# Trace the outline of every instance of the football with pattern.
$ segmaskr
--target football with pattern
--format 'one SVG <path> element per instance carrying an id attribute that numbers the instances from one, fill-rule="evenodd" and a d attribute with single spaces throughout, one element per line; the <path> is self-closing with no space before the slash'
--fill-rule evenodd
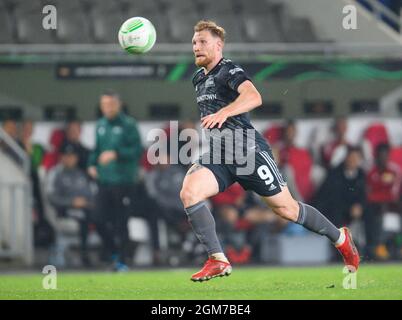
<path id="1" fill-rule="evenodd" d="M 156 31 L 152 23 L 148 19 L 141 17 L 134 17 L 125 21 L 120 28 L 118 32 L 118 39 L 121 47 L 127 52 L 131 54 L 143 54 L 151 50 L 154 45 L 156 41 Z"/>

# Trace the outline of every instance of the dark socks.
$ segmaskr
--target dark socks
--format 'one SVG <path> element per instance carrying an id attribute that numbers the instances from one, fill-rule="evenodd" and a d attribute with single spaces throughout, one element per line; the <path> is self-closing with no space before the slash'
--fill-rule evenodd
<path id="1" fill-rule="evenodd" d="M 328 220 L 325 216 L 312 206 L 299 202 L 298 201 L 300 209 L 298 218 L 297 223 L 303 226 L 307 229 L 314 232 L 327 237 L 334 243 L 338 240 L 340 236 L 340 232 L 338 228 Z"/>
<path id="2" fill-rule="evenodd" d="M 188 219 L 199 241 L 203 244 L 207 251 L 209 255 L 223 251 L 217 236 L 216 231 L 215 221 L 210 211 L 206 205 L 204 201 L 203 201 L 184 209 L 188 215 Z"/>

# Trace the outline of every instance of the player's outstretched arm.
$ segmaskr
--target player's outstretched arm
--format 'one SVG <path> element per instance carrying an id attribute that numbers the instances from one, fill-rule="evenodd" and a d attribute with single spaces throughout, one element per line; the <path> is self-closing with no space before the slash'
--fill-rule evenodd
<path id="1" fill-rule="evenodd" d="M 238 88 L 239 95 L 236 100 L 224 108 L 228 113 L 229 117 L 248 112 L 252 110 L 257 107 L 261 106 L 262 102 L 262 99 L 260 94 L 251 81 L 247 80 L 240 84 Z"/>
<path id="2" fill-rule="evenodd" d="M 213 128 L 217 123 L 219 129 L 228 117 L 234 116 L 250 111 L 262 104 L 262 99 L 260 94 L 251 81 L 245 80 L 238 88 L 239 96 L 231 103 L 225 107 L 221 109 L 216 113 L 206 116 L 201 119 L 202 123 L 202 127 L 207 128 Z"/>

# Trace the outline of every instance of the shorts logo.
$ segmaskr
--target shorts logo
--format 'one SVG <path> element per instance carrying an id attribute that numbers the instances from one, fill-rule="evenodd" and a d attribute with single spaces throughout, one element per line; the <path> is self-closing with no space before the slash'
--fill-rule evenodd
<path id="1" fill-rule="evenodd" d="M 269 191 L 272 191 L 276 189 L 277 187 L 273 184 L 271 184 L 269 188 Z"/>

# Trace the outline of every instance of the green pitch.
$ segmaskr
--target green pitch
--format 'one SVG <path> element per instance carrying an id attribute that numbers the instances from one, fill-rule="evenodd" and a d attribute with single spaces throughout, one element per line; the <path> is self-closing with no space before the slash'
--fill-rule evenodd
<path id="1" fill-rule="evenodd" d="M 231 276 L 213 279 L 207 282 L 199 283 L 194 283 L 189 280 L 190 275 L 197 269 L 154 271 L 132 271 L 124 274 L 104 273 L 84 273 L 58 272 L 57 285 L 57 290 L 46 290 L 42 288 L 42 281 L 44 276 L 39 271 L 37 275 L 30 274 L 0 275 L 0 299 L 181 299 L 310 299 L 402 299 L 402 265 L 362 265 L 357 275 L 357 289 L 345 290 L 342 285 L 345 276 L 342 272 L 342 266 L 307 268 L 275 268 L 261 267 L 257 268 L 235 267 Z"/>

